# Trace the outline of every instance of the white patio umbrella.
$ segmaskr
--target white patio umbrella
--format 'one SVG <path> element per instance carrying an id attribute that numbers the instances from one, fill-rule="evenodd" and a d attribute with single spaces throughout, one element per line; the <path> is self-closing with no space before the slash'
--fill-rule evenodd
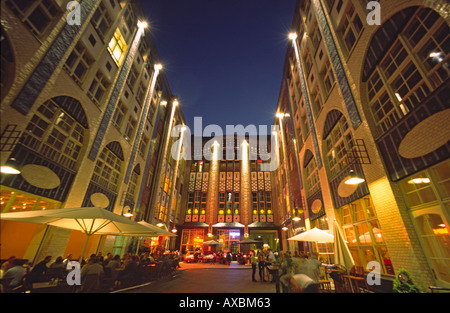
<path id="1" fill-rule="evenodd" d="M 80 263 L 83 258 L 90 237 L 94 234 L 102 234 L 123 235 L 132 233 L 137 234 L 147 231 L 144 226 L 129 219 L 104 209 L 97 207 L 83 207 L 81 208 L 68 208 L 49 210 L 30 211 L 9 213 L 0 214 L 0 220 L 5 220 L 22 222 L 39 223 L 69 229 L 82 231 L 87 237 L 80 259 Z"/>
<path id="2" fill-rule="evenodd" d="M 308 241 L 322 243 L 327 243 L 334 242 L 334 236 L 325 231 L 316 227 L 312 229 L 301 233 L 290 238 L 288 238 L 288 240 L 301 241 Z"/>
<path id="3" fill-rule="evenodd" d="M 216 245 L 220 245 L 220 242 L 213 240 L 209 240 L 211 241 L 206 241 L 202 243 L 205 245 L 212 246 Z"/>
<path id="4" fill-rule="evenodd" d="M 334 244 L 335 264 L 344 267 L 348 275 L 350 270 L 355 264 L 354 260 L 350 251 L 345 241 L 342 230 L 335 219 L 333 226 L 334 237 L 335 239 Z M 353 288 L 352 284 L 350 284 L 352 292 L 353 292 Z"/>
<path id="5" fill-rule="evenodd" d="M 334 239 L 335 237 L 334 243 L 335 263 L 344 267 L 348 272 L 355 264 L 355 263 L 351 253 L 346 243 L 344 238 L 343 233 L 337 221 L 334 221 L 333 230 L 334 228 Z"/>

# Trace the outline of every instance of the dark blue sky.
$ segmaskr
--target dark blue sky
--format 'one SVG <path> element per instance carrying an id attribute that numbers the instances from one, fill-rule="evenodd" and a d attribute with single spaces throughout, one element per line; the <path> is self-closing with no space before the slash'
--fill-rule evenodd
<path id="1" fill-rule="evenodd" d="M 209 124 L 217 124 L 222 127 L 224 132 L 226 124 L 259 125 L 272 125 L 276 108 L 282 77 L 282 68 L 288 42 L 287 36 L 289 32 L 295 7 L 295 0 L 142 0 L 143 6 L 163 64 L 172 91 L 179 99 L 188 126 L 193 130 L 193 121 L 195 116 L 203 117 L 203 128 Z"/>

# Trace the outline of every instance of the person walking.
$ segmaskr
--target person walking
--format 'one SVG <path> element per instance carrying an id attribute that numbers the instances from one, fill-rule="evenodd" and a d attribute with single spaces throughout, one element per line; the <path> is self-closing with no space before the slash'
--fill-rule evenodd
<path id="1" fill-rule="evenodd" d="M 264 275 L 265 267 L 265 256 L 263 252 L 262 251 L 258 251 L 258 262 L 259 276 L 261 281 L 266 282 Z"/>
<path id="2" fill-rule="evenodd" d="M 252 268 L 252 282 L 257 282 L 256 278 L 255 277 L 256 273 L 256 269 L 258 265 L 258 259 L 254 250 L 251 250 L 250 255 L 251 253 L 251 259 L 250 257 Z"/>

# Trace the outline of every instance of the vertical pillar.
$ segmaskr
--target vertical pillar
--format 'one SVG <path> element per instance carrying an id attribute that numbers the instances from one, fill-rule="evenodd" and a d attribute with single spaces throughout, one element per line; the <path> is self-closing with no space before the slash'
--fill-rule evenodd
<path id="1" fill-rule="evenodd" d="M 141 38 L 144 34 L 145 29 L 147 24 L 139 21 L 137 30 L 132 43 L 128 51 L 111 94 L 96 135 L 89 153 L 88 158 L 94 161 L 96 158 L 100 148 L 116 106 L 125 86 L 130 70 L 138 49 Z"/>

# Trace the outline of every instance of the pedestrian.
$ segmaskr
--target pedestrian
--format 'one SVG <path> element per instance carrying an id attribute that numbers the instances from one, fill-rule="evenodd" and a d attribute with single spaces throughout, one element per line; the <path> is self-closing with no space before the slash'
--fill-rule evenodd
<path id="1" fill-rule="evenodd" d="M 294 271 L 294 265 L 292 259 L 290 250 L 285 253 L 280 253 L 281 268 L 282 272 L 279 280 L 282 285 L 282 289 L 284 293 L 289 291 L 290 284 L 290 280 L 293 275 Z"/>
<path id="2" fill-rule="evenodd" d="M 251 259 L 252 271 L 252 282 L 257 282 L 256 278 L 255 280 L 256 269 L 258 265 L 258 259 L 254 250 L 251 250 L 250 252 L 251 256 L 250 261 Z"/>
<path id="3" fill-rule="evenodd" d="M 260 249 L 258 252 L 258 262 L 259 276 L 261 281 L 266 282 L 264 275 L 265 267 L 265 257 L 262 251 Z"/>

